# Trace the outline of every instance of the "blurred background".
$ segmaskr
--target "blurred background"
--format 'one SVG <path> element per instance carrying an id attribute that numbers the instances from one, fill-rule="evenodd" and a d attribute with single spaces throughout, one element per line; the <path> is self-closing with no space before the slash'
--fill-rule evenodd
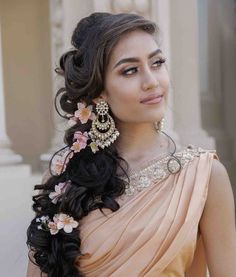
<path id="1" fill-rule="evenodd" d="M 166 122 L 166 131 L 179 143 L 185 145 L 192 144 L 208 149 L 216 149 L 221 161 L 227 168 L 235 195 L 236 195 L 236 0 L 230 0 L 107 0 L 0 0 L 0 185 L 1 189 L 0 200 L 0 213 L 1 223 L 0 233 L 1 247 L 0 254 L 1 276 L 25 276 L 27 262 L 26 229 L 32 216 L 31 207 L 34 184 L 41 182 L 43 172 L 47 168 L 49 159 L 54 152 L 62 147 L 65 125 L 56 113 L 53 104 L 53 98 L 62 81 L 54 73 L 60 55 L 71 47 L 70 40 L 72 32 L 79 20 L 95 11 L 118 13 L 123 12 L 132 12 L 140 14 L 156 22 L 160 29 L 159 35 L 161 48 L 167 57 L 172 86 L 169 107 Z"/>

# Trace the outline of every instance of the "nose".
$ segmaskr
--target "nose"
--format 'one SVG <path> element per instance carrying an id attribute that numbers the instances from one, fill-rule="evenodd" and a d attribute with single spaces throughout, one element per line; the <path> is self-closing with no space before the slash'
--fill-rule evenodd
<path id="1" fill-rule="evenodd" d="M 143 78 L 142 83 L 142 89 L 145 91 L 155 88 L 159 86 L 159 82 L 155 73 L 154 73 L 148 68 L 146 69 L 145 69 Z"/>

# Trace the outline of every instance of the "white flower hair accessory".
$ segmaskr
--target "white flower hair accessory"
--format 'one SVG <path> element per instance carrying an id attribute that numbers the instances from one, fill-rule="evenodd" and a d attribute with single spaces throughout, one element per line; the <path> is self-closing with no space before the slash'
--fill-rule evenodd
<path id="1" fill-rule="evenodd" d="M 55 234 L 59 232 L 59 230 L 63 229 L 66 233 L 71 233 L 73 229 L 78 227 L 78 222 L 73 219 L 74 218 L 69 216 L 69 215 L 62 213 L 58 214 L 56 214 L 53 218 L 53 222 L 49 222 L 49 226 L 51 234 Z M 54 225 L 52 229 L 51 226 L 51 225 Z"/>
<path id="2" fill-rule="evenodd" d="M 40 216 L 42 217 L 37 217 L 36 220 L 37 223 L 41 223 L 36 227 L 40 230 L 44 230 L 47 231 L 48 228 L 47 227 L 49 220 L 50 222 L 49 216 Z"/>
<path id="3" fill-rule="evenodd" d="M 78 222 L 74 220 L 74 218 L 69 216 L 69 215 L 62 213 L 58 213 L 60 214 L 55 214 L 52 221 L 51 222 L 48 216 L 42 216 L 38 218 L 36 218 L 36 222 L 41 223 L 38 225 L 38 229 L 46 231 L 50 231 L 51 235 L 56 235 L 59 231 L 63 229 L 65 233 L 71 233 L 73 230 L 73 228 L 77 228 L 79 224 Z"/>

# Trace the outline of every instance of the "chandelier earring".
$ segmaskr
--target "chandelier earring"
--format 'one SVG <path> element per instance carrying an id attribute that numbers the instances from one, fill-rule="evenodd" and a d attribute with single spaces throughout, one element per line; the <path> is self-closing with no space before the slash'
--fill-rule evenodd
<path id="1" fill-rule="evenodd" d="M 94 120 L 92 122 L 92 126 L 89 132 L 89 135 L 91 139 L 95 144 L 103 149 L 108 146 L 116 140 L 119 135 L 119 131 L 116 129 L 114 120 L 113 119 L 109 114 L 109 108 L 107 103 L 103 100 L 102 100 L 96 104 L 96 116 Z"/>
<path id="2" fill-rule="evenodd" d="M 161 133 L 163 131 L 165 120 L 165 118 L 162 118 L 159 122 L 155 122 L 154 124 L 155 130 L 159 133 Z"/>

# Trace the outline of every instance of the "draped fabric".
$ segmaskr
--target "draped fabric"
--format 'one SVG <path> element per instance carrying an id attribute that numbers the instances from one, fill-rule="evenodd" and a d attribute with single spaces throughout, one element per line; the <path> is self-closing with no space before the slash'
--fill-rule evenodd
<path id="1" fill-rule="evenodd" d="M 90 213 L 80 221 L 81 252 L 85 255 L 78 258 L 78 264 L 82 272 L 89 277 L 119 277 L 124 276 L 135 277 L 139 276 L 152 277 L 156 276 L 167 277 L 185 276 L 185 271 L 192 270 L 199 277 L 205 277 L 205 271 L 204 264 L 199 261 L 204 259 L 199 224 L 206 200 L 211 169 L 213 159 L 218 157 L 214 152 L 208 151 L 203 151 L 186 164 L 179 172 L 170 175 L 156 183 L 152 184 L 135 195 L 130 197 L 125 200 L 117 200 L 121 206 L 118 211 L 113 212 L 108 209 L 103 209 L 105 216 L 99 210 L 95 210 Z M 191 269 L 191 266 L 196 263 L 201 264 L 197 269 Z"/>

